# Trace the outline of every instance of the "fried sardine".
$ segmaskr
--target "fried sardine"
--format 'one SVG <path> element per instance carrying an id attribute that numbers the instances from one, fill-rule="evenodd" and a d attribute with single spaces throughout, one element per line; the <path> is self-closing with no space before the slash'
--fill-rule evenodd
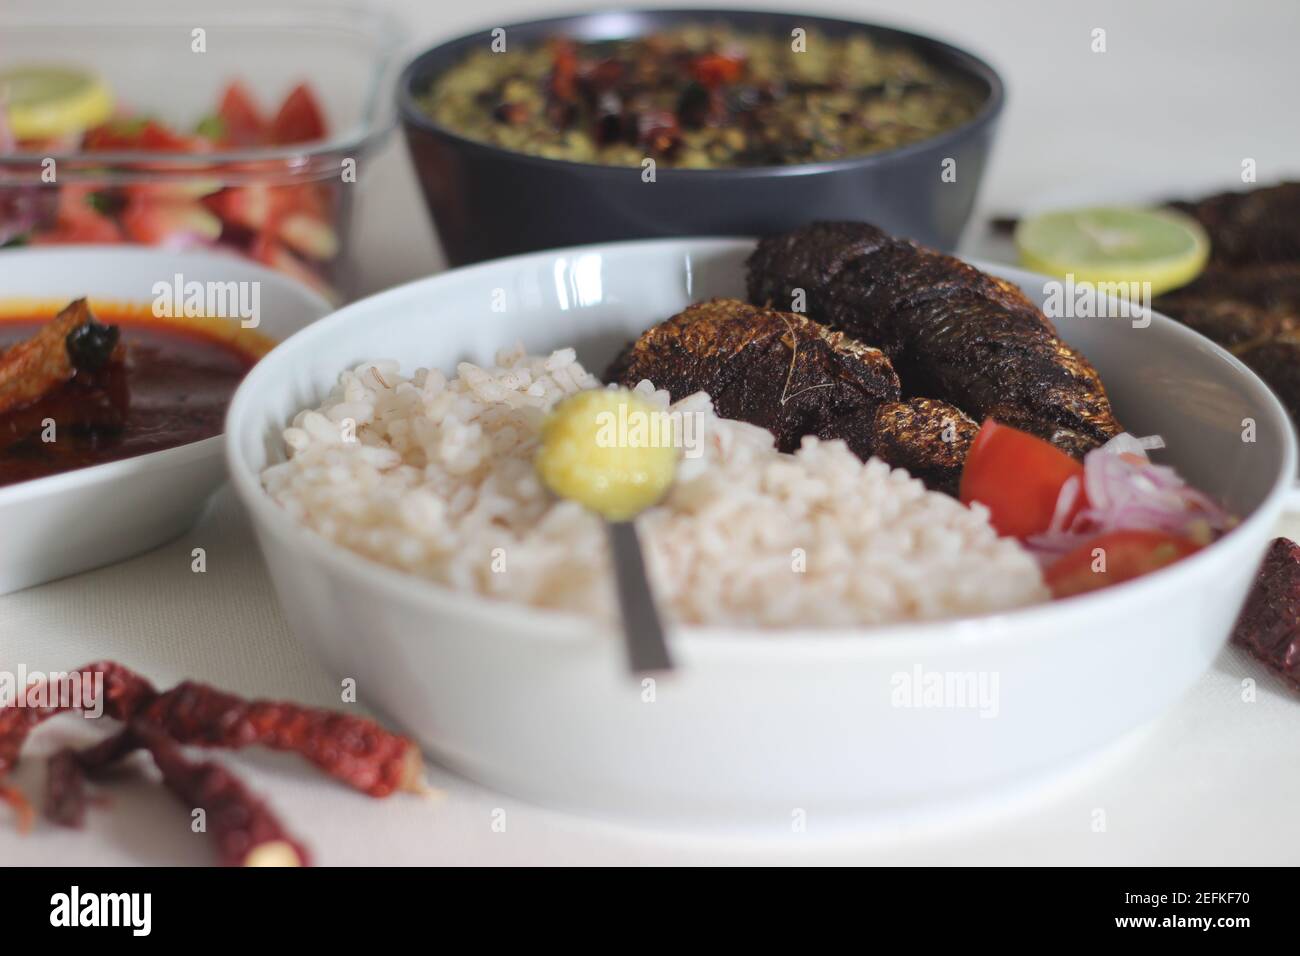
<path id="1" fill-rule="evenodd" d="M 862 458 L 871 452 L 871 425 L 876 407 L 900 399 L 899 380 L 885 354 L 798 315 L 759 308 L 737 300 L 717 299 L 697 304 L 646 331 L 615 360 L 606 373 L 605 379 L 632 388 L 644 379 L 668 391 L 675 401 L 700 390 L 708 392 L 719 415 L 765 427 L 773 433 L 778 449 L 788 452 L 797 449 L 804 434 L 843 440 Z"/>
<path id="2" fill-rule="evenodd" d="M 894 362 L 906 396 L 931 396 L 948 402 L 977 420 L 990 417 L 1046 438 L 1076 457 L 1121 432 L 1097 373 L 1083 357 L 1060 340 L 1046 317 L 1016 286 L 984 273 L 956 259 L 886 233 L 864 222 L 818 223 L 762 240 L 748 262 L 749 300 L 781 307 L 802 304 L 809 317 L 879 348 Z"/>
<path id="3" fill-rule="evenodd" d="M 1168 205 L 1195 218 L 1208 233 L 1211 243 L 1210 268 L 1249 266 L 1265 263 L 1292 263 L 1300 261 L 1300 182 L 1285 182 L 1242 192 L 1224 192 L 1193 201 L 1172 202 Z"/>
<path id="4" fill-rule="evenodd" d="M 909 400 L 882 405 L 876 410 L 872 430 L 872 448 L 875 455 L 893 466 L 907 469 L 909 473 L 923 481 L 928 488 L 957 496 L 961 473 L 968 452 L 980 426 L 958 408 L 936 399 L 915 398 Z"/>
<path id="5" fill-rule="evenodd" d="M 605 379 L 631 388 L 646 379 L 678 400 L 697 391 L 708 391 L 719 414 L 772 430 L 780 451 L 795 451 L 804 435 L 843 440 L 863 460 L 874 454 L 893 466 L 906 468 L 933 489 L 955 493 L 960 469 L 977 426 L 953 406 L 927 399 L 902 402 L 898 377 L 884 353 L 797 314 L 776 312 L 735 300 L 718 299 L 695 305 L 648 330 L 613 362 Z"/>
<path id="6" fill-rule="evenodd" d="M 1152 307 L 1184 323 L 1235 353 L 1275 390 L 1295 422 L 1300 422 L 1300 183 L 1286 182 L 1241 193 L 1221 193 L 1196 201 L 1170 203 L 1171 207 L 1195 217 L 1207 231 L 1211 242 L 1211 256 L 1206 271 L 1193 282 L 1157 298 Z"/>

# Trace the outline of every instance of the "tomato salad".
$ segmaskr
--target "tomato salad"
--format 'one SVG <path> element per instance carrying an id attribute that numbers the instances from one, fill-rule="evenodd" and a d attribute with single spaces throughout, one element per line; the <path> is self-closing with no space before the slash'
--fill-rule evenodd
<path id="1" fill-rule="evenodd" d="M 285 273 L 332 298 L 340 250 L 339 225 L 342 206 L 338 178 L 306 178 L 285 155 L 237 164 L 222 155 L 241 150 L 278 149 L 324 141 L 329 133 L 325 115 L 312 89 L 304 83 L 294 87 L 275 110 L 266 111 L 250 90 L 237 80 L 226 87 L 215 110 L 186 131 L 152 116 L 134 114 L 113 106 L 110 93 L 55 104 L 62 124 L 36 124 L 13 103 L 8 110 L 0 102 L 0 154 L 31 156 L 76 154 L 85 170 L 37 185 L 0 185 L 0 246 L 76 243 L 137 243 L 175 248 L 216 247 L 233 251 Z M 163 164 L 167 155 L 213 155 L 213 163 L 182 174 Z M 107 154 L 159 153 L 158 169 L 146 163 L 115 164 Z M 66 69 L 59 78 L 99 82 Z M 107 156 L 102 171 L 93 161 L 98 153 Z M 121 169 L 132 170 L 132 176 L 118 176 Z M 23 78 L 9 78 L 11 88 Z M 43 104 L 43 117 L 53 108 Z"/>
<path id="2" fill-rule="evenodd" d="M 960 500 L 967 505 L 977 502 L 989 510 L 991 522 L 1000 535 L 1017 537 L 1043 563 L 1045 580 L 1055 597 L 1065 597 L 1094 590 L 1142 576 L 1192 554 L 1235 525 L 1235 519 L 1208 496 L 1186 484 L 1172 468 L 1151 462 L 1146 449 L 1164 447 L 1161 439 L 1139 439 L 1126 433 L 1089 452 L 1080 462 L 1041 438 L 987 419 L 972 444 L 961 475 Z"/>

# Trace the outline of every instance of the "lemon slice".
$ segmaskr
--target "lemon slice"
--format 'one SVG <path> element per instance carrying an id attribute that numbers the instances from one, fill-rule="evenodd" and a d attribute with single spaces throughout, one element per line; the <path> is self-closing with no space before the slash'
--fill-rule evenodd
<path id="1" fill-rule="evenodd" d="M 111 116 L 114 104 L 112 94 L 94 75 L 77 69 L 58 67 L 24 67 L 0 72 L 0 106 L 6 109 L 10 127 L 17 139 L 43 139 L 75 134 L 105 121 Z"/>
<path id="2" fill-rule="evenodd" d="M 1023 219 L 1015 231 L 1015 241 L 1023 266 L 1037 272 L 1058 276 L 1073 275 L 1075 280 L 1096 283 L 1149 282 L 1152 296 L 1186 284 L 1202 271 L 1209 255 L 1210 241 L 1201 226 L 1190 217 L 1170 210 L 1121 207 L 1100 207 L 1048 213 Z"/>

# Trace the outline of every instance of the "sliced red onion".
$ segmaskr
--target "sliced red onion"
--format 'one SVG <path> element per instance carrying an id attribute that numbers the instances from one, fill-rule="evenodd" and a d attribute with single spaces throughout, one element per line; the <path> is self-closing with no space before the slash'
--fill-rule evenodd
<path id="1" fill-rule="evenodd" d="M 1150 462 L 1146 450 L 1165 447 L 1160 435 L 1141 438 L 1123 433 L 1084 456 L 1082 487 L 1087 504 L 1065 524 L 1081 492 L 1078 477 L 1067 479 L 1060 492 L 1051 523 L 1045 533 L 1027 537 L 1025 544 L 1045 564 L 1102 533 L 1124 530 L 1154 530 L 1206 542 L 1236 523 L 1230 514 L 1206 494 L 1188 485 L 1171 467 Z"/>
<path id="2" fill-rule="evenodd" d="M 1070 476 L 1060 490 L 1052 519 L 1049 526 L 1048 533 L 1060 533 L 1066 530 L 1066 522 L 1082 490 L 1082 484 L 1078 476 Z"/>
<path id="3" fill-rule="evenodd" d="M 1164 447 L 1163 439 L 1159 436 L 1151 436 L 1145 439 L 1123 432 L 1114 437 L 1097 449 L 1115 454 L 1130 453 L 1145 458 L 1147 447 L 1146 442 L 1154 440 L 1160 444 L 1149 446 L 1155 448 Z"/>

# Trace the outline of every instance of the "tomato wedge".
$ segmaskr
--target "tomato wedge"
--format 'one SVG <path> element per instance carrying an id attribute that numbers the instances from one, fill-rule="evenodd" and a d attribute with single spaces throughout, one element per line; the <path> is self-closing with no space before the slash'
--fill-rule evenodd
<path id="1" fill-rule="evenodd" d="M 197 152 L 203 149 L 204 143 L 200 138 L 180 135 L 159 122 L 151 119 L 139 120 L 113 121 L 87 131 L 83 141 L 83 148 L 87 151 L 134 150 L 157 152 Z"/>
<path id="2" fill-rule="evenodd" d="M 222 145 L 241 147 L 258 145 L 264 142 L 268 133 L 268 125 L 251 94 L 243 84 L 237 81 L 229 84 L 223 94 L 216 114 L 221 118 L 223 134 Z"/>
<path id="3" fill-rule="evenodd" d="M 1099 589 L 1136 578 L 1178 561 L 1197 551 L 1201 546 L 1193 541 L 1160 531 L 1124 530 L 1100 535 L 1058 559 L 1045 572 L 1045 581 L 1056 599 Z"/>
<path id="4" fill-rule="evenodd" d="M 1077 477 L 1082 481 L 1083 465 L 1048 442 L 1026 432 L 986 419 L 972 444 L 963 467 L 959 491 L 959 498 L 965 505 L 977 501 L 989 508 L 991 523 L 1000 535 L 1024 537 L 1046 531 L 1051 523 L 1062 487 L 1069 478 Z M 1084 499 L 1081 488 L 1074 510 L 1083 507 Z"/>
<path id="5" fill-rule="evenodd" d="M 307 85 L 301 84 L 294 88 L 286 98 L 271 124 L 270 139 L 273 144 L 286 145 L 316 141 L 326 137 L 326 127 L 322 112 L 313 93 Z"/>

